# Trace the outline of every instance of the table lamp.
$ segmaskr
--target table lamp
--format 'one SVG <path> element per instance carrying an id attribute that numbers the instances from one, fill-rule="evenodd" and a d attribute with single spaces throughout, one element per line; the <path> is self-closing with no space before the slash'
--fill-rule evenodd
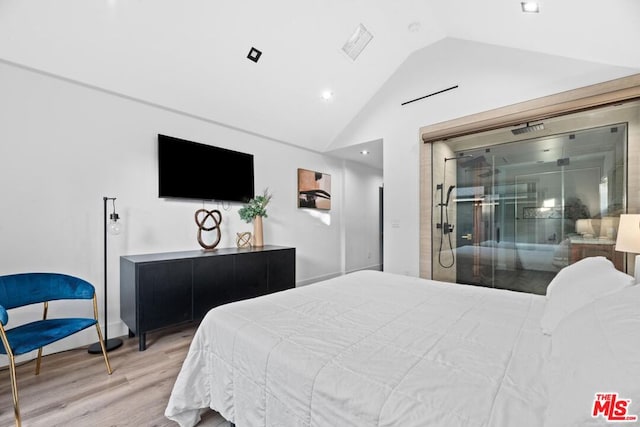
<path id="1" fill-rule="evenodd" d="M 640 214 L 621 214 L 620 219 L 615 249 L 616 251 L 632 253 L 636 253 L 634 272 L 636 283 L 640 283 L 640 256 L 637 254 L 640 254 Z"/>
<path id="2" fill-rule="evenodd" d="M 580 234 L 585 238 L 593 238 L 595 235 L 595 231 L 593 228 L 592 219 L 578 219 L 576 222 L 576 232 Z"/>

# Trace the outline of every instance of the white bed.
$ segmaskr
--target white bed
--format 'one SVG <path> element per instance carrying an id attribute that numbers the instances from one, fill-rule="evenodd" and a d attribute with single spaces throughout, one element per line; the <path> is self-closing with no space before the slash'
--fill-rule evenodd
<path id="1" fill-rule="evenodd" d="M 498 427 L 503 426 L 584 425 L 567 423 L 560 413 L 549 419 L 551 393 L 566 392 L 564 381 L 548 381 L 549 372 L 563 371 L 564 358 L 574 355 L 555 355 L 550 351 L 552 338 L 541 332 L 540 325 L 544 317 L 553 324 L 556 319 L 544 310 L 549 306 L 544 296 L 438 282 L 366 270 L 312 285 L 218 307 L 210 311 L 199 327 L 175 384 L 165 412 L 166 416 L 184 426 L 197 425 L 201 408 L 212 408 L 238 426 L 477 426 Z M 640 390 L 621 389 L 621 393 L 636 393 Z M 551 287 L 560 296 L 559 286 Z M 562 419 L 562 424 L 554 424 L 554 419 Z"/>
<path id="2" fill-rule="evenodd" d="M 558 244 L 517 243 L 505 241 L 499 242 L 491 240 L 482 242 L 478 245 L 466 245 L 455 248 L 458 263 L 462 262 L 466 265 L 473 265 L 475 258 L 479 261 L 480 265 L 484 265 L 502 270 L 529 270 L 551 272 L 555 273 L 568 264 L 568 241 L 564 241 Z"/>

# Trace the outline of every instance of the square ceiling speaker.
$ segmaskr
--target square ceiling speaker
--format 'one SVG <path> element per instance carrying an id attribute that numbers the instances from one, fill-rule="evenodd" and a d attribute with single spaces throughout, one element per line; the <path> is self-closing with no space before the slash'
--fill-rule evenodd
<path id="1" fill-rule="evenodd" d="M 257 63 L 259 59 L 262 54 L 262 52 L 254 47 L 252 47 L 247 57 L 249 59 L 256 63 Z"/>

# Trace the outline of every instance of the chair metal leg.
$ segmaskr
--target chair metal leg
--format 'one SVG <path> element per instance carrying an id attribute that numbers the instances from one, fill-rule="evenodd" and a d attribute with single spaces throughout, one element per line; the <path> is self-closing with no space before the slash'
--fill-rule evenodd
<path id="1" fill-rule="evenodd" d="M 36 366 L 35 375 L 39 375 L 41 365 L 42 353 L 42 347 L 38 349 L 38 352 L 36 362 Z"/>
<path id="2" fill-rule="evenodd" d="M 42 348 L 41 346 L 38 350 L 35 375 L 39 375 L 41 365 L 42 353 Z M 43 307 L 43 320 L 47 320 L 48 308 L 48 302 L 45 301 Z"/>
<path id="3" fill-rule="evenodd" d="M 112 374 L 112 369 L 109 362 L 107 353 L 105 345 L 99 324 L 97 323 L 96 322 L 96 327 L 99 341 L 102 351 L 107 369 L 108 375 Z"/>
<path id="4" fill-rule="evenodd" d="M 100 345 L 104 358 L 107 369 L 109 375 L 113 373 L 109 362 L 106 349 L 104 340 L 102 335 L 100 326 L 98 320 L 98 313 L 97 298 L 94 292 L 93 300 L 94 316 L 96 321 L 96 325 L 98 337 Z"/>
<path id="5" fill-rule="evenodd" d="M 15 422 L 16 422 L 16 427 L 21 427 L 21 418 L 19 408 L 17 383 L 15 365 L 15 360 L 13 355 L 9 355 L 10 365 L 10 375 L 12 390 L 13 401 Z"/>
<path id="6" fill-rule="evenodd" d="M 15 358 L 7 337 L 5 332 L 4 325 L 0 323 L 0 338 L 5 349 L 10 363 L 9 364 L 10 379 L 12 390 L 12 394 L 14 410 L 14 416 L 16 424 L 16 427 L 21 427 L 21 419 L 19 407 L 18 393 L 16 371 L 15 362 Z"/>

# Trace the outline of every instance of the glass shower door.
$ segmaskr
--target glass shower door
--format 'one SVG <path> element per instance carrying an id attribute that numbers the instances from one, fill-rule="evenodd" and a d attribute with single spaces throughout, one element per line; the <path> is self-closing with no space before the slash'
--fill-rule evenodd
<path id="1" fill-rule="evenodd" d="M 497 246 L 503 239 L 500 226 L 496 222 L 496 218 L 503 215 L 503 201 L 502 196 L 498 190 L 500 186 L 499 176 L 500 170 L 495 167 L 495 157 L 482 149 L 482 152 L 464 153 L 458 162 L 457 177 L 458 188 L 455 200 L 456 206 L 458 231 L 456 240 L 457 268 L 456 274 L 457 282 L 491 287 L 495 285 L 496 275 L 500 273 L 497 269 L 502 261 Z"/>
<path id="2" fill-rule="evenodd" d="M 456 190 L 452 201 L 455 205 L 455 256 L 455 282 L 544 294 L 548 284 L 561 268 L 586 256 L 601 254 L 607 256 L 622 270 L 622 254 L 614 252 L 618 217 L 624 210 L 624 203 L 626 144 L 626 124 L 618 124 L 603 127 L 456 152 Z"/>

